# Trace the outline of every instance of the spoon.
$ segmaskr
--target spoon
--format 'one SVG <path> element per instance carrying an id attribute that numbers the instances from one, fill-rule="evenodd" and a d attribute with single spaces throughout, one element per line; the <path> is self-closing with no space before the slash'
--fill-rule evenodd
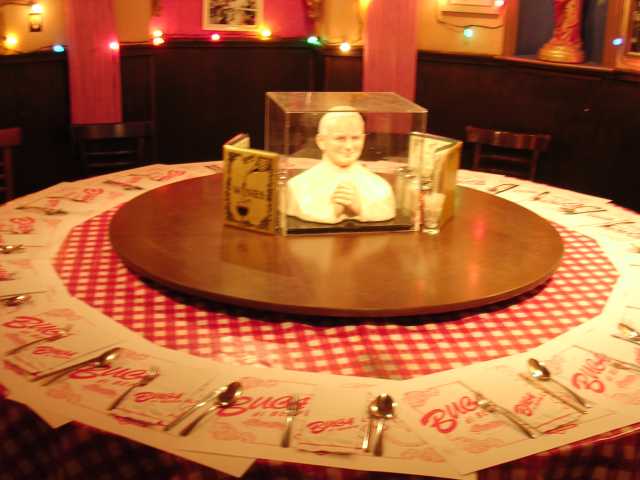
<path id="1" fill-rule="evenodd" d="M 572 390 L 561 383 L 552 378 L 549 370 L 543 363 L 531 357 L 528 361 L 529 372 L 532 378 L 539 381 L 545 382 L 547 381 L 552 382 L 562 388 L 566 392 L 584 408 L 591 408 L 591 404 Z"/>
<path id="2" fill-rule="evenodd" d="M 108 409 L 109 411 L 115 409 L 130 393 L 133 389 L 145 386 L 151 382 L 160 375 L 160 370 L 156 367 L 150 367 L 143 377 L 138 380 L 138 382 L 132 384 L 110 405 Z"/>
<path id="3" fill-rule="evenodd" d="M 241 383 L 236 381 L 231 383 L 226 386 L 217 394 L 212 403 L 205 411 L 180 431 L 180 436 L 187 436 L 203 419 L 211 414 L 219 408 L 225 408 L 231 405 L 242 393 L 242 387 Z"/>
<path id="4" fill-rule="evenodd" d="M 13 244 L 9 244 L 5 245 L 1 245 L 0 248 L 0 253 L 5 254 L 10 254 L 16 251 L 22 250 L 24 248 L 22 244 L 12 245 Z"/>
<path id="5" fill-rule="evenodd" d="M 31 295 L 27 294 L 19 294 L 4 299 L 2 300 L 6 306 L 18 306 L 30 300 L 31 299 Z"/>
<path id="6" fill-rule="evenodd" d="M 91 365 L 96 368 L 100 367 L 107 366 L 119 356 L 120 350 L 119 346 L 108 350 L 95 357 L 76 363 L 72 365 L 36 376 L 30 380 L 33 381 L 38 381 L 44 378 L 52 377 L 42 385 L 49 385 L 62 378 L 74 370 L 82 366 Z"/>
<path id="7" fill-rule="evenodd" d="M 372 427 L 372 420 L 374 416 L 374 410 L 377 414 L 378 408 L 377 404 L 378 400 L 378 396 L 372 400 L 368 406 L 367 410 L 369 414 L 369 421 L 366 428 L 361 448 L 366 452 L 370 451 L 369 450 L 369 444 L 371 435 Z"/>
<path id="8" fill-rule="evenodd" d="M 625 337 L 623 338 L 636 343 L 640 342 L 640 332 L 634 328 L 624 323 L 618 323 L 618 329 L 620 333 Z"/>
<path id="9" fill-rule="evenodd" d="M 377 396 L 370 407 L 370 415 L 374 418 L 378 419 L 375 432 L 374 431 L 373 450 L 374 455 L 378 456 L 382 456 L 382 435 L 385 420 L 392 419 L 395 415 L 395 410 L 397 404 L 390 395 L 384 393 Z"/>

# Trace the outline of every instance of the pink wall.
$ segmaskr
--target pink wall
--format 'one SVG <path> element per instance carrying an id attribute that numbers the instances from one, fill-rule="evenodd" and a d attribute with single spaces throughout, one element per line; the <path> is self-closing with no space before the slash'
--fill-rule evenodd
<path id="1" fill-rule="evenodd" d="M 206 36 L 212 32 L 202 29 L 202 0 L 162 0 L 160 15 L 151 19 L 151 28 L 161 28 L 167 36 Z M 264 23 L 269 26 L 275 38 L 302 37 L 309 35 L 313 29 L 312 23 L 307 16 L 305 0 L 264 0 Z"/>
<path id="2" fill-rule="evenodd" d="M 109 49 L 109 42 L 117 39 L 115 28 L 115 18 L 111 0 L 65 0 L 68 51 L 67 49 L 71 103 L 71 124 L 108 123 L 120 122 L 122 118 L 120 64 L 119 52 Z"/>
<path id="3" fill-rule="evenodd" d="M 377 0 L 370 3 L 366 17 L 364 37 L 363 91 L 393 91 L 411 100 L 415 97 L 416 68 L 417 56 L 416 25 L 417 0 Z"/>

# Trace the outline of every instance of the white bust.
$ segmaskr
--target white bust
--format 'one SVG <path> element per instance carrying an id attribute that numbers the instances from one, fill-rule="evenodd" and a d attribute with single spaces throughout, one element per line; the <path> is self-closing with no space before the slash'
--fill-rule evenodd
<path id="1" fill-rule="evenodd" d="M 329 112 L 323 115 L 319 122 L 316 143 L 322 153 L 322 159 L 319 163 L 302 173 L 290 179 L 287 184 L 287 214 L 307 221 L 334 224 L 350 218 L 364 222 L 389 220 L 395 216 L 395 197 L 390 184 L 383 178 L 367 169 L 358 161 L 362 152 L 365 138 L 363 117 L 351 107 L 333 107 Z"/>

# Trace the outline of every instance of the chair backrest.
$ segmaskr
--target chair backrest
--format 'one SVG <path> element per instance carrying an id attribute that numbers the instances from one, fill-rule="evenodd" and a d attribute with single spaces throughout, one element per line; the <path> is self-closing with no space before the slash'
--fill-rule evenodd
<path id="1" fill-rule="evenodd" d="M 466 126 L 466 142 L 474 143 L 473 170 L 483 170 L 517 176 L 524 176 L 532 180 L 535 179 L 540 153 L 547 150 L 552 138 L 550 134 L 538 134 L 514 132 L 481 128 L 473 126 Z"/>
<path id="2" fill-rule="evenodd" d="M 154 136 L 153 122 L 148 121 L 140 121 L 136 122 L 114 123 L 109 124 L 73 125 L 73 132 L 80 156 L 81 164 L 84 177 L 100 173 L 106 173 L 144 165 L 147 161 L 147 150 L 153 150 L 153 148 L 144 148 L 148 141 Z"/>
<path id="3" fill-rule="evenodd" d="M 22 130 L 19 128 L 8 128 L 6 129 L 0 129 L 0 158 L 1 162 L 0 181 L 0 194 L 5 202 L 13 198 L 15 194 L 12 149 L 17 146 L 21 145 L 22 141 Z"/>

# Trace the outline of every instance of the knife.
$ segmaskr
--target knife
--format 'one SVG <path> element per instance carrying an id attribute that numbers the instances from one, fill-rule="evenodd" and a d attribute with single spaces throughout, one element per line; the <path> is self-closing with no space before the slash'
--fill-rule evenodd
<path id="1" fill-rule="evenodd" d="M 163 431 L 168 431 L 179 423 L 196 410 L 202 407 L 206 404 L 214 399 L 219 392 L 221 388 L 216 388 L 216 389 L 203 397 L 196 403 L 179 415 L 172 421 L 163 428 Z"/>

